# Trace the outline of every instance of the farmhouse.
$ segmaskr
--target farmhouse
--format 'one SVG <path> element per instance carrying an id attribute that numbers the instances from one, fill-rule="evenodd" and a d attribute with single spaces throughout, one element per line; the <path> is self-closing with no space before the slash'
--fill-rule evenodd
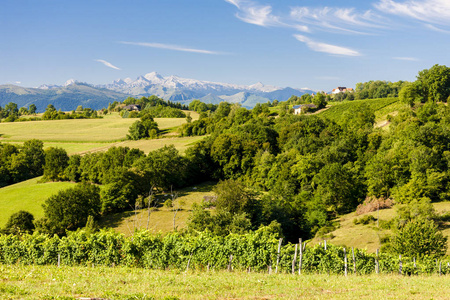
<path id="1" fill-rule="evenodd" d="M 348 92 L 352 92 L 354 91 L 353 88 L 339 87 L 336 88 L 332 90 L 332 94 L 335 94 Z"/>
<path id="2" fill-rule="evenodd" d="M 125 106 L 123 109 L 130 111 L 140 111 L 141 109 L 140 105 L 134 104 L 130 104 L 132 105 Z"/>
<path id="3" fill-rule="evenodd" d="M 318 107 L 314 104 L 303 104 L 299 105 L 293 106 L 294 111 L 294 115 L 298 115 L 305 111 L 305 110 L 310 109 L 315 109 Z"/>

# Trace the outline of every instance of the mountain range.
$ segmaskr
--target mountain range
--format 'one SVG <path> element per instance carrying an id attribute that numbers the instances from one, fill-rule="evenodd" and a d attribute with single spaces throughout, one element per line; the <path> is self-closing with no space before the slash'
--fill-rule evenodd
<path id="1" fill-rule="evenodd" d="M 122 101 L 128 97 L 137 97 L 155 95 L 166 100 L 187 104 L 193 100 L 198 99 L 206 103 L 216 104 L 222 101 L 233 103 L 239 103 L 243 106 L 250 108 L 257 104 L 275 100 L 284 101 L 293 95 L 300 96 L 306 93 L 314 93 L 308 89 L 283 88 L 263 84 L 259 82 L 250 86 L 196 80 L 172 76 L 164 77 L 155 72 L 151 72 L 134 80 L 128 78 L 116 80 L 109 84 L 94 85 L 79 82 L 72 79 L 67 81 L 64 85 L 42 85 L 37 88 L 26 88 L 13 85 L 0 85 L 0 107 L 10 102 L 17 103 L 19 107 L 28 106 L 33 103 L 37 106 L 38 111 L 44 111 L 48 104 L 52 104 L 58 109 L 65 111 L 74 109 L 79 105 L 96 109 L 106 108 L 111 101 Z"/>

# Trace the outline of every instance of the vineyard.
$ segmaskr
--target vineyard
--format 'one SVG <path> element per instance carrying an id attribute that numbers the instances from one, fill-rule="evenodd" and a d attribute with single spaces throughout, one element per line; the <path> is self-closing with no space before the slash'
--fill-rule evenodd
<path id="1" fill-rule="evenodd" d="M 272 273 L 331 274 L 345 274 L 349 273 L 362 274 L 382 273 L 421 274 L 437 274 L 444 275 L 450 273 L 449 262 L 427 257 L 416 261 L 414 258 L 400 257 L 385 253 L 371 254 L 359 249 L 347 249 L 331 245 L 317 245 L 313 247 L 303 244 L 301 248 L 289 243 L 283 246 L 278 238 L 266 228 L 244 235 L 231 234 L 225 237 L 214 236 L 206 232 L 195 235 L 187 235 L 175 232 L 164 236 L 151 234 L 146 231 L 140 231 L 129 237 L 110 231 L 101 231 L 91 235 L 83 231 L 78 231 L 66 237 L 50 237 L 39 234 L 18 236 L 8 235 L 0 235 L 0 264 L 37 265 L 96 266 L 118 266 L 165 270 L 169 269 L 188 270 L 241 270 Z"/>
<path id="2" fill-rule="evenodd" d="M 374 112 L 378 111 L 399 101 L 398 98 L 383 98 L 381 99 L 357 100 L 335 105 L 332 106 L 323 112 L 319 114 L 319 115 L 327 118 L 334 121 L 338 122 L 343 120 L 346 113 L 355 114 L 353 113 L 359 112 L 365 109 L 369 109 Z"/>

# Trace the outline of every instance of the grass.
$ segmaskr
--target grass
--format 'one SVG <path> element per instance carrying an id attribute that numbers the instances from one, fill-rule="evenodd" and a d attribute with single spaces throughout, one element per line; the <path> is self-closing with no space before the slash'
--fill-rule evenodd
<path id="1" fill-rule="evenodd" d="M 212 188 L 214 187 L 215 183 L 211 182 L 207 182 L 202 184 L 177 191 L 178 195 L 177 201 L 184 203 L 181 210 L 177 212 L 175 224 L 178 230 L 186 227 L 186 223 L 191 212 L 192 203 L 201 203 L 204 196 L 213 196 Z M 133 234 L 135 229 L 147 228 L 148 210 L 144 209 L 136 212 L 131 211 L 119 213 L 104 217 L 98 225 L 113 228 L 118 232 L 122 233 L 128 236 Z M 155 233 L 160 232 L 168 232 L 173 230 L 173 221 L 174 213 L 171 208 L 160 206 L 156 210 L 152 210 L 150 216 L 150 221 L 149 230 Z M 161 204 L 165 201 L 171 198 L 170 191 L 156 196 Z"/>
<path id="2" fill-rule="evenodd" d="M 445 276 L 414 276 L 408 277 L 396 275 L 345 276 L 331 275 L 307 275 L 273 274 L 215 271 L 205 272 L 182 272 L 178 270 L 169 270 L 163 271 L 121 267 L 110 268 L 104 267 L 75 267 L 0 265 L 0 295 L 2 299 L 152 299 L 312 299 L 450 299 L 450 280 Z"/>
<path id="3" fill-rule="evenodd" d="M 132 141 L 125 140 L 130 125 L 138 119 L 123 119 L 116 113 L 112 113 L 101 119 L 56 120 L 46 121 L 15 122 L 11 123 L 0 123 L 0 142 L 6 142 L 20 144 L 29 139 L 38 139 L 44 141 L 44 148 L 53 147 L 60 147 L 66 150 L 70 156 L 70 154 L 84 153 L 89 152 L 104 151 L 113 146 L 126 146 L 132 148 L 138 148 L 142 150 L 146 153 L 172 143 L 181 153 L 190 145 L 202 139 L 202 137 L 189 137 L 177 138 L 173 136 L 177 128 L 186 122 L 186 118 L 155 118 L 159 128 L 165 133 L 163 139 Z M 199 114 L 195 112 L 190 112 L 193 120 L 199 119 Z"/>
<path id="4" fill-rule="evenodd" d="M 58 182 L 38 183 L 38 180 L 42 178 L 39 177 L 11 185 L 0 189 L 0 207 L 2 208 L 0 211 L 0 227 L 4 227 L 10 215 L 21 210 L 26 210 L 34 215 L 35 219 L 38 219 L 44 216 L 42 205 L 47 198 L 61 190 L 74 186 L 74 183 L 66 182 Z"/>
<path id="5" fill-rule="evenodd" d="M 376 220 L 378 217 L 377 211 L 357 216 L 354 212 L 340 217 L 337 221 L 339 225 L 337 229 L 329 233 L 326 238 L 328 240 L 335 245 L 365 249 L 369 252 L 374 253 L 381 248 L 380 239 L 393 233 L 387 229 L 378 228 L 376 221 L 365 225 L 359 224 L 355 225 L 353 221 L 367 215 L 372 215 Z M 390 209 L 384 209 L 379 211 L 379 218 L 380 222 L 384 221 L 388 221 L 392 219 L 396 216 L 396 212 L 395 207 Z M 450 202 L 441 202 L 437 203 L 433 203 L 435 210 L 439 213 L 450 211 Z M 444 235 L 448 236 L 450 241 L 450 226 L 446 226 L 443 231 Z M 323 237 L 317 237 L 312 240 L 312 244 L 316 244 L 323 241 Z M 450 246 L 447 251 L 447 255 L 450 255 Z"/>

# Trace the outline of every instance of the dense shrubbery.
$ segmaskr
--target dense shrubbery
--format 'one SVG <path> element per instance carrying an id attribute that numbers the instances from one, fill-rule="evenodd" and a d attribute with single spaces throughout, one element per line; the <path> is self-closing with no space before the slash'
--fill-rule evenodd
<path id="1" fill-rule="evenodd" d="M 277 236 L 268 228 L 264 227 L 254 232 L 243 235 L 232 234 L 222 237 L 205 232 L 192 235 L 173 233 L 164 236 L 151 234 L 145 231 L 136 232 L 132 237 L 127 238 L 111 231 L 101 231 L 95 234 L 89 234 L 84 231 L 78 231 L 61 238 L 39 234 L 18 236 L 10 235 L 0 235 L 0 263 L 4 264 L 45 265 L 57 263 L 59 254 L 61 265 L 103 265 L 107 266 L 118 265 L 156 269 L 172 268 L 185 270 L 189 263 L 189 268 L 202 270 L 209 267 L 216 270 L 227 269 L 231 260 L 231 268 L 238 270 L 266 271 L 276 269 L 278 241 Z M 302 273 L 344 274 L 344 248 L 329 245 L 325 251 L 323 246 L 318 245 L 313 247 L 306 247 L 303 254 Z M 402 257 L 402 274 L 429 274 L 438 272 L 436 261 L 430 257 L 425 257 L 417 261 L 414 268 L 412 258 Z M 355 269 L 358 274 L 370 274 L 375 272 L 375 262 L 376 256 L 355 248 L 354 252 L 356 264 Z M 278 272 L 291 273 L 295 249 L 293 244 L 288 243 L 281 248 L 278 268 Z M 399 256 L 392 256 L 382 252 L 378 257 L 380 273 L 399 273 Z M 348 273 L 352 273 L 354 268 L 351 249 L 347 249 Z M 442 274 L 448 274 L 450 269 L 444 261 L 441 270 Z M 294 268 L 298 273 L 299 255 Z"/>

